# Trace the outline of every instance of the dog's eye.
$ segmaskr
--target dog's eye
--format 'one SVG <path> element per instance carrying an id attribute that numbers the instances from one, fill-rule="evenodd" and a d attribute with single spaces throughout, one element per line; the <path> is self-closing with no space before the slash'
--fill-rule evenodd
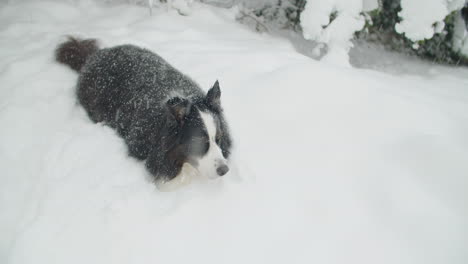
<path id="1" fill-rule="evenodd" d="M 192 142 L 191 146 L 194 154 L 203 154 L 207 152 L 209 148 L 209 141 L 207 138 L 203 137 L 194 137 L 193 139 L 192 137 Z"/>
<path id="2" fill-rule="evenodd" d="M 204 151 L 205 153 L 208 152 L 210 145 L 209 141 L 206 141 L 204 144 Z"/>
<path id="3" fill-rule="evenodd" d="M 209 142 L 208 140 L 203 140 L 201 144 L 202 147 L 201 148 L 202 154 L 206 153 L 207 151 L 208 153 L 210 143 Z"/>
<path id="4" fill-rule="evenodd" d="M 219 145 L 222 138 L 222 137 L 221 133 L 217 133 L 215 139 L 216 144 L 218 144 Z"/>

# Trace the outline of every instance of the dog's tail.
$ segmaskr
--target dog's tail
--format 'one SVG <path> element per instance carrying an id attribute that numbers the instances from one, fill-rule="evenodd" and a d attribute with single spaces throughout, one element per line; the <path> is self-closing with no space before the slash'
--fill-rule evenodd
<path id="1" fill-rule="evenodd" d="M 56 60 L 61 63 L 65 64 L 71 67 L 75 71 L 79 72 L 85 63 L 89 56 L 93 54 L 99 50 L 98 44 L 96 39 L 84 39 L 84 40 L 69 36 L 68 40 L 61 44 L 56 48 L 55 55 Z"/>

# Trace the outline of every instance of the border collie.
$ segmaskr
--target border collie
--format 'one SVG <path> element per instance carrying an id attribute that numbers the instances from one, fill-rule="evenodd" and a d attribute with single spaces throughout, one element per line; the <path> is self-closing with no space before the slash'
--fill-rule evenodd
<path id="1" fill-rule="evenodd" d="M 109 48 L 100 49 L 95 39 L 83 40 L 71 37 L 57 47 L 55 55 L 57 61 L 67 65 L 79 73 L 76 93 L 79 102 L 84 108 L 92 121 L 103 123 L 113 128 L 125 141 L 128 147 L 129 155 L 145 162 L 147 170 L 154 176 L 159 187 L 173 189 L 190 180 L 190 175 L 201 174 L 211 178 L 225 175 L 229 170 L 227 160 L 230 154 L 231 139 L 221 105 L 220 97 L 221 93 L 218 80 L 206 94 L 193 80 L 176 69 L 158 55 L 148 50 L 132 45 L 122 45 Z"/>

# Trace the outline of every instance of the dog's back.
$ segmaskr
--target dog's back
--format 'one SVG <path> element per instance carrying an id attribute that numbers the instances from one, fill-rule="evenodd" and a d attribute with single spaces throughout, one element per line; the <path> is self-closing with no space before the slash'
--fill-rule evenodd
<path id="1" fill-rule="evenodd" d="M 91 56 L 82 69 L 78 83 L 78 98 L 88 111 L 92 119 L 96 122 L 106 122 L 113 125 L 118 111 L 132 112 L 140 108 L 145 108 L 162 106 L 171 94 L 177 93 L 185 97 L 203 96 L 202 90 L 189 78 L 178 71 L 157 55 L 147 50 L 131 45 L 123 45 L 107 49 L 103 49 Z"/>

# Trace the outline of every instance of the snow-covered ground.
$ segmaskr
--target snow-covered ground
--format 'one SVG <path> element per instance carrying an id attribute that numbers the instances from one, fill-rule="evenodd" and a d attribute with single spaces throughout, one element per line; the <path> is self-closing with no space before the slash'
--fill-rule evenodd
<path id="1" fill-rule="evenodd" d="M 436 66 L 362 46 L 351 52 L 351 64 L 371 69 L 340 67 L 313 60 L 303 55 L 286 39 L 256 33 L 234 21 L 234 12 L 196 4 L 190 17 L 157 8 L 150 18 L 147 9 L 128 5 L 100 6 L 91 1 L 57 1 L 38 1 L 0 4 L 0 263 L 325 263 L 460 264 L 468 262 L 468 70 Z M 125 144 L 111 129 L 91 122 L 74 99 L 75 73 L 53 61 L 53 49 L 68 34 L 99 38 L 103 46 L 131 43 L 151 48 L 207 88 L 218 78 L 221 84 L 223 104 L 232 129 L 235 142 L 232 172 L 216 181 L 197 182 L 176 192 L 162 193 L 149 180 L 143 165 L 127 156 Z"/>

